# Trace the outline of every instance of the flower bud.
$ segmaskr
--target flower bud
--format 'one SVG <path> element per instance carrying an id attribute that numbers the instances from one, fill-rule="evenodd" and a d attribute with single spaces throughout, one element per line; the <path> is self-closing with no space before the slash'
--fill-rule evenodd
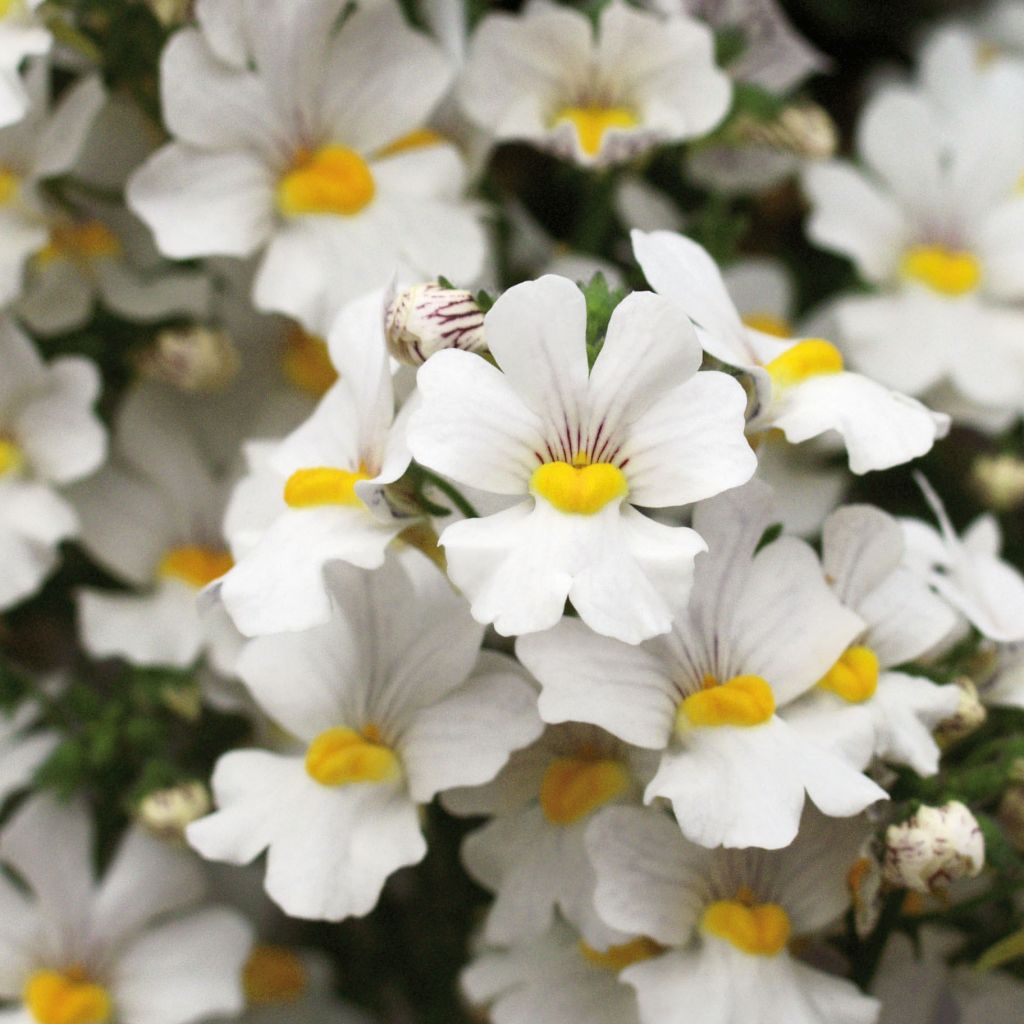
<path id="1" fill-rule="evenodd" d="M 882 887 L 883 880 L 882 867 L 875 850 L 873 841 L 868 841 L 863 844 L 859 856 L 848 873 L 847 880 L 850 889 L 855 931 L 862 940 L 874 930 L 880 918 L 883 906 Z"/>
<path id="2" fill-rule="evenodd" d="M 924 806 L 905 823 L 890 826 L 887 831 L 884 870 L 885 880 L 894 886 L 904 887 L 920 893 L 937 893 L 946 889 L 951 882 L 966 877 L 977 877 L 984 867 L 985 855 L 984 838 L 977 821 L 969 809 L 960 802 L 952 801 L 939 808 Z"/>
<path id="3" fill-rule="evenodd" d="M 835 124 L 827 112 L 818 105 L 810 103 L 789 105 L 776 117 L 769 121 L 758 120 L 748 115 L 740 115 L 730 129 L 732 139 L 739 143 L 759 145 L 812 160 L 826 160 L 834 155 L 838 145 L 838 134 Z"/>
<path id="4" fill-rule="evenodd" d="M 181 329 L 168 328 L 159 332 L 153 344 L 141 354 L 137 363 L 138 371 L 143 375 L 172 385 L 186 391 L 207 393 L 220 390 L 228 385 L 237 373 L 240 365 L 240 358 L 227 332 L 196 325 Z"/>
<path id="5" fill-rule="evenodd" d="M 976 489 L 987 505 L 999 511 L 1009 511 L 1024 503 L 1024 461 L 1015 455 L 1007 454 L 981 456 L 976 459 L 972 467 L 972 481 Z"/>
<path id="6" fill-rule="evenodd" d="M 987 720 L 987 711 L 980 699 L 975 685 L 969 677 L 961 676 L 955 682 L 959 692 L 959 702 L 957 710 L 951 717 L 940 722 L 934 732 L 935 738 L 939 746 L 944 750 L 977 730 Z"/>
<path id="7" fill-rule="evenodd" d="M 421 365 L 432 353 L 448 348 L 482 352 L 486 347 L 483 330 L 484 315 L 472 293 L 466 290 L 445 288 L 435 283 L 425 283 L 403 290 L 388 305 L 385 316 L 385 330 L 389 352 L 397 361 L 414 366 Z"/>
<path id="8" fill-rule="evenodd" d="M 171 841 L 183 841 L 185 828 L 192 822 L 208 814 L 212 806 L 209 792 L 201 781 L 189 781 L 169 788 L 152 792 L 140 801 L 136 809 L 136 818 L 141 825 L 157 837 Z"/>

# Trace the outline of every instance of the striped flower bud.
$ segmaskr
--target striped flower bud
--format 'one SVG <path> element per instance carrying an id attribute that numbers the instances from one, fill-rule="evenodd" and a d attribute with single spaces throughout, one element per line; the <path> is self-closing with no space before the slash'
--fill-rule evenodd
<path id="1" fill-rule="evenodd" d="M 446 288 L 437 283 L 424 283 L 402 290 L 388 306 L 385 317 L 385 329 L 389 352 L 397 360 L 408 365 L 419 366 L 434 352 L 449 348 L 480 352 L 486 348 L 483 330 L 484 315 L 472 293 L 466 290 Z"/>
<path id="2" fill-rule="evenodd" d="M 884 870 L 885 880 L 892 885 L 923 893 L 939 893 L 959 878 L 979 876 L 986 860 L 984 838 L 977 821 L 969 809 L 961 802 L 951 801 L 940 808 L 924 806 L 906 822 L 890 826 L 887 831 Z"/>

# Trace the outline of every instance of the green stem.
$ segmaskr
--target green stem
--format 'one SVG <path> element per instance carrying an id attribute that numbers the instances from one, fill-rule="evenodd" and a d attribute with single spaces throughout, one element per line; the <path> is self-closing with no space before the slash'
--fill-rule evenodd
<path id="1" fill-rule="evenodd" d="M 468 500 L 451 484 L 443 478 L 421 466 L 417 466 L 418 472 L 423 480 L 431 484 L 443 493 L 458 509 L 466 518 L 480 518 L 480 514 Z"/>

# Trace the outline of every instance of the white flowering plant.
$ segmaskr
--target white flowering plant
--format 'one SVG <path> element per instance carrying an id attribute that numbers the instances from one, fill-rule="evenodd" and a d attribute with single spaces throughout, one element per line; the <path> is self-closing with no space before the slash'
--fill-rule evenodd
<path id="1" fill-rule="evenodd" d="M 846 0 L 0 0 L 0 1023 L 48 1024 L 1019 1024 L 1024 990 L 1024 0 Z"/>

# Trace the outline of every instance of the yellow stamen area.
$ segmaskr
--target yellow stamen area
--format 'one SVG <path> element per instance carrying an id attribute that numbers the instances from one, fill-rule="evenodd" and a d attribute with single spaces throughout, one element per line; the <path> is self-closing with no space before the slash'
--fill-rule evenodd
<path id="1" fill-rule="evenodd" d="M 533 472 L 530 483 L 530 491 L 535 495 L 542 497 L 561 512 L 573 514 L 590 515 L 597 513 L 610 502 L 620 500 L 628 494 L 628 484 L 625 476 L 619 468 L 608 463 L 584 464 L 572 464 L 561 461 L 542 464 Z"/>
<path id="2" fill-rule="evenodd" d="M 971 252 L 954 250 L 941 246 L 920 245 L 908 249 L 902 258 L 901 269 L 904 276 L 924 284 L 933 290 L 952 297 L 960 296 L 975 290 L 979 285 L 981 277 L 981 265 L 979 259 Z"/>
<path id="3" fill-rule="evenodd" d="M 68 259 L 79 263 L 86 264 L 96 259 L 116 255 L 120 250 L 120 244 L 116 236 L 100 221 L 89 221 L 77 224 L 72 223 L 58 225 L 52 229 L 48 244 L 36 254 L 35 259 L 38 266 L 46 266 L 59 259 Z"/>
<path id="4" fill-rule="evenodd" d="M 613 128 L 635 128 L 639 122 L 635 113 L 627 107 L 615 107 L 588 106 L 584 107 L 565 107 L 558 111 L 552 120 L 553 125 L 569 122 L 575 127 L 581 148 L 587 156 L 595 156 L 599 153 L 606 132 Z"/>
<path id="5" fill-rule="evenodd" d="M 412 131 L 388 144 L 376 153 L 379 157 L 384 158 L 412 150 L 425 148 L 444 143 L 446 139 L 434 130 L 427 128 L 421 128 Z"/>
<path id="6" fill-rule="evenodd" d="M 20 184 L 20 178 L 13 172 L 4 168 L 0 167 L 0 206 L 5 205 L 13 201 L 17 194 Z M 0 18 L 4 17 L 4 12 L 0 8 Z"/>
<path id="7" fill-rule="evenodd" d="M 230 554 L 223 550 L 195 545 L 187 545 L 169 550 L 158 566 L 158 575 L 162 578 L 177 579 L 199 589 L 222 576 L 232 568 L 234 563 Z"/>
<path id="8" fill-rule="evenodd" d="M 282 357 L 282 370 L 287 380 L 296 388 L 318 398 L 322 396 L 338 380 L 338 374 L 330 359 L 327 344 L 322 338 L 309 334 L 297 326 L 287 336 Z"/>
<path id="9" fill-rule="evenodd" d="M 304 508 L 331 505 L 360 506 L 361 500 L 354 489 L 359 481 L 370 479 L 370 475 L 363 466 L 357 472 L 329 467 L 316 467 L 294 471 L 285 483 L 284 500 L 290 508 Z"/>
<path id="10" fill-rule="evenodd" d="M 14 442 L 0 438 L 0 477 L 16 472 L 24 465 L 24 457 L 22 451 Z"/>
<path id="11" fill-rule="evenodd" d="M 765 724 L 775 713 L 775 703 L 772 689 L 764 679 L 757 676 L 745 675 L 735 677 L 722 684 L 708 686 L 705 679 L 705 688 L 685 698 L 680 705 L 677 714 L 677 729 L 683 733 L 692 727 L 743 726 L 753 726 Z"/>
<path id="12" fill-rule="evenodd" d="M 325 786 L 338 786 L 364 782 L 380 782 L 395 778 L 400 772 L 397 755 L 380 741 L 380 733 L 374 726 L 368 726 L 361 732 L 345 727 L 331 728 L 318 735 L 308 747 L 305 760 L 306 772 L 316 781 Z"/>
<path id="13" fill-rule="evenodd" d="M 279 1005 L 296 1001 L 305 993 L 308 982 L 307 970 L 300 959 L 291 951 L 286 948 L 268 945 L 256 945 L 243 969 L 243 984 L 248 1004 L 252 1006 Z"/>
<path id="14" fill-rule="evenodd" d="M 797 384 L 816 376 L 839 373 L 844 369 L 843 357 L 834 345 L 823 339 L 807 339 L 796 344 L 765 365 L 775 387 L 781 389 Z"/>
<path id="15" fill-rule="evenodd" d="M 579 944 L 580 951 L 586 960 L 594 966 L 617 973 L 634 964 L 660 955 L 664 950 L 659 944 L 646 937 L 640 937 L 627 943 L 610 947 L 605 951 L 598 950 L 581 940 Z"/>
<path id="16" fill-rule="evenodd" d="M 773 903 L 749 905 L 746 901 L 734 900 L 716 901 L 708 906 L 703 915 L 702 922 L 703 930 L 729 942 L 744 953 L 760 956 L 774 956 L 781 952 L 786 946 L 790 936 L 791 928 L 789 917 L 783 907 Z"/>
<path id="17" fill-rule="evenodd" d="M 548 822 L 557 825 L 570 825 L 584 818 L 600 807 L 624 793 L 630 784 L 627 770 L 620 762 L 608 759 L 592 760 L 573 758 L 560 758 L 553 761 L 546 770 L 540 789 L 540 806 Z"/>
<path id="18" fill-rule="evenodd" d="M 312 153 L 300 153 L 293 169 L 282 177 L 277 188 L 277 205 L 281 213 L 287 216 L 315 214 L 332 214 L 346 216 L 357 214 L 373 200 L 375 193 L 375 182 L 371 171 L 365 160 L 355 150 L 331 144 Z"/>
<path id="19" fill-rule="evenodd" d="M 871 698 L 877 690 L 879 674 L 879 665 L 877 657 L 870 648 L 862 646 L 853 646 L 846 650 L 835 664 L 817 684 L 818 687 L 833 693 L 850 703 L 861 703 Z"/>
<path id="20" fill-rule="evenodd" d="M 772 336 L 784 339 L 792 337 L 793 333 L 792 326 L 787 319 L 770 313 L 754 313 L 743 316 L 742 320 L 747 327 Z"/>
<path id="21" fill-rule="evenodd" d="M 24 1001 L 31 1015 L 38 1024 L 104 1024 L 111 1019 L 112 1007 L 110 996 L 105 988 L 90 981 L 80 969 L 72 968 L 64 972 L 49 970 L 40 970 L 30 976 L 24 990 Z"/>

